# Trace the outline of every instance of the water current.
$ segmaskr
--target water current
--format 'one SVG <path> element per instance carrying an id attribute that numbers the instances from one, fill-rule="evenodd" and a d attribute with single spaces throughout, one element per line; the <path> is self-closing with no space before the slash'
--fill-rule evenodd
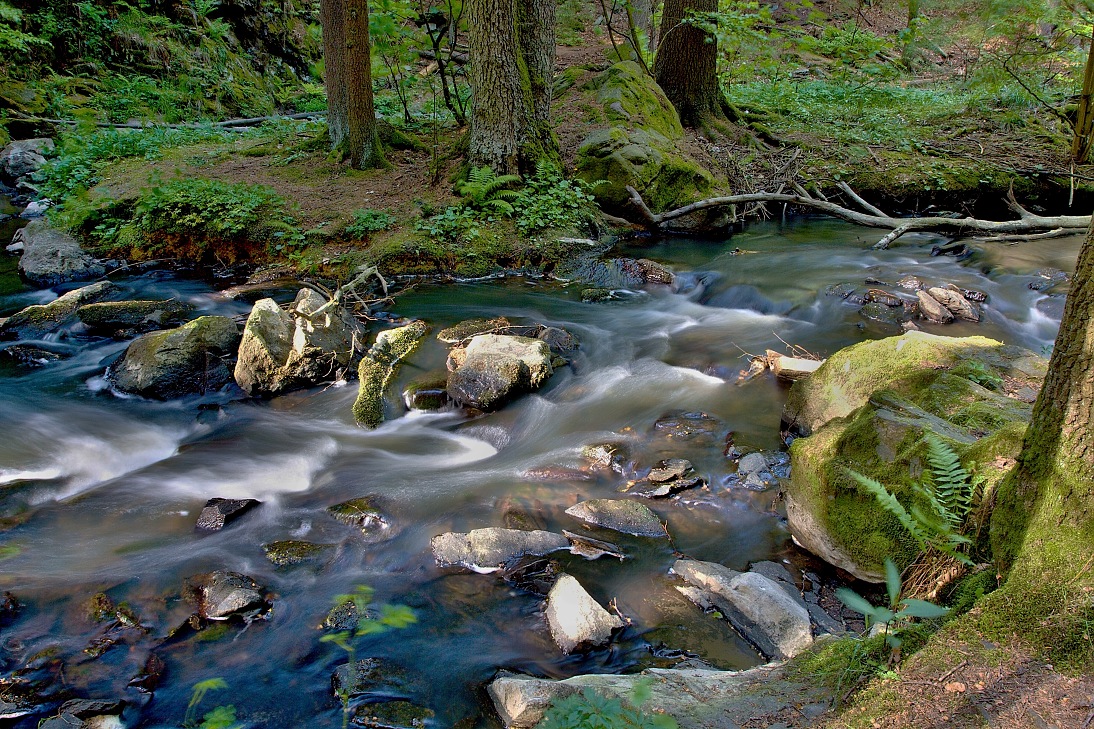
<path id="1" fill-rule="evenodd" d="M 405 413 L 396 399 L 403 383 L 444 366 L 446 349 L 433 338 L 415 354 L 395 385 L 387 423 L 373 432 L 356 427 L 350 413 L 355 383 L 299 392 L 267 401 L 245 401 L 232 392 L 162 403 L 117 395 L 104 385 L 102 371 L 127 343 L 82 337 L 78 330 L 45 344 L 72 356 L 33 370 L 4 364 L 0 376 L 0 586 L 26 607 L 0 634 L 0 676 L 36 661 L 76 695 L 134 698 L 127 685 L 153 651 L 166 662 L 162 684 L 135 722 L 144 727 L 179 726 L 196 681 L 221 676 L 229 687 L 209 694 L 203 707 L 232 703 L 244 727 L 338 727 L 343 717 L 329 677 L 347 655 L 317 630 L 335 595 L 369 584 L 378 602 L 408 605 L 420 620 L 408 628 L 356 640 L 358 657 L 380 657 L 391 667 L 389 692 L 435 710 L 439 726 L 498 727 L 483 687 L 500 668 L 553 677 L 671 665 L 688 653 L 720 669 L 754 666 L 762 660 L 725 622 L 697 610 L 674 590 L 667 569 L 679 553 L 741 569 L 756 560 L 783 560 L 798 571 L 823 569 L 793 546 L 775 503 L 777 490 L 749 491 L 733 485 L 734 466 L 721 453 L 730 430 L 741 450 L 778 451 L 780 411 L 787 389 L 765 375 L 736 385 L 744 354 L 785 348 L 780 339 L 824 356 L 851 343 L 900 331 L 863 319 L 854 306 L 824 292 L 831 284 L 916 275 L 931 284 L 949 282 L 988 293 L 984 322 L 927 329 L 951 335 L 982 334 L 1042 351 L 1052 344 L 1063 300 L 1029 288 L 1043 266 L 1072 270 L 1080 240 L 982 247 L 967 261 L 928 254 L 936 239 L 908 235 L 891 251 L 871 251 L 877 232 L 823 219 L 754 225 L 728 240 L 672 240 L 619 251 L 668 263 L 679 275 L 678 291 L 658 288 L 610 303 L 581 303 L 581 284 L 518 278 L 444 286 L 422 285 L 398 298 L 394 311 L 438 328 L 472 317 L 497 316 L 564 327 L 581 338 L 581 349 L 544 389 L 488 416 L 471 419 L 458 412 Z M 556 531 L 581 527 L 563 511 L 581 498 L 616 496 L 627 475 L 583 474 L 582 446 L 629 438 L 634 470 L 665 457 L 688 458 L 711 486 L 650 505 L 668 524 L 673 542 L 612 537 L 633 559 L 589 561 L 568 554 L 558 558 L 603 605 L 612 601 L 632 622 L 608 648 L 566 657 L 553 644 L 542 618 L 542 598 L 492 576 L 441 570 L 433 561 L 428 541 L 442 532 L 512 524 L 513 519 Z M 194 611 L 181 596 L 185 578 L 219 568 L 245 573 L 275 593 L 273 613 L 264 621 L 166 637 Z M 206 314 L 245 315 L 249 305 L 220 296 L 207 282 L 154 272 L 113 278 L 131 298 L 180 298 Z M 100 591 L 131 606 L 150 631 L 130 634 L 96 658 L 83 651 L 105 628 L 87 617 L 87 599 Z M 372 544 L 325 514 L 327 505 L 374 494 L 393 524 L 390 539 Z M 339 545 L 326 563 L 278 569 L 263 556 L 263 543 L 292 538 Z M 263 505 L 219 533 L 198 534 L 193 523 L 204 502 L 211 496 L 260 499 Z M 0 259 L 0 317 L 58 294 L 23 287 L 14 275 L 15 258 Z M 688 438 L 671 427 L 681 413 L 705 413 L 715 425 Z"/>

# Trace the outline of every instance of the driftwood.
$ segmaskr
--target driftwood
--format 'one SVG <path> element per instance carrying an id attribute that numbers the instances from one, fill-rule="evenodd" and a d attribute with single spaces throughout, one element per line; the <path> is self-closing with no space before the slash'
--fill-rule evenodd
<path id="1" fill-rule="evenodd" d="M 899 218 L 888 215 L 864 200 L 845 183 L 839 183 L 840 189 L 866 212 L 856 210 L 812 195 L 799 184 L 791 183 L 794 193 L 773 193 L 761 192 L 710 198 L 659 214 L 652 213 L 636 189 L 627 187 L 633 205 L 641 216 L 644 227 L 653 230 L 661 230 L 671 221 L 699 211 L 722 207 L 751 204 L 780 203 L 805 207 L 863 226 L 886 229 L 891 231 L 877 242 L 873 248 L 884 249 L 907 232 L 924 231 L 945 232 L 956 237 L 979 238 L 995 241 L 1017 241 L 1061 236 L 1085 231 L 1090 226 L 1091 216 L 1038 216 L 1021 207 L 1010 191 L 1007 195 L 1007 206 L 1019 216 L 1017 220 L 997 221 L 950 217 L 919 217 Z"/>

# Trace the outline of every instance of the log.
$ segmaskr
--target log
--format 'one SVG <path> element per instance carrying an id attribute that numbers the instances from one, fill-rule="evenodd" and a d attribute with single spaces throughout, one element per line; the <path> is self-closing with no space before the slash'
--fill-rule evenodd
<path id="1" fill-rule="evenodd" d="M 648 230 L 661 230 L 668 222 L 699 211 L 720 207 L 761 203 L 781 203 L 810 208 L 858 225 L 891 230 L 873 247 L 883 249 L 908 232 L 944 232 L 956 238 L 984 236 L 1010 236 L 1052 231 L 1056 234 L 1082 233 L 1090 226 L 1091 216 L 1039 216 L 1024 210 L 1009 193 L 1007 203 L 1019 216 L 1018 220 L 995 221 L 972 218 L 930 217 L 897 218 L 884 214 L 855 195 L 860 204 L 876 212 L 860 212 L 829 201 L 815 198 L 799 185 L 795 185 L 795 194 L 762 192 L 714 197 L 658 214 L 651 211 L 635 188 L 627 186 L 631 201 Z"/>
<path id="2" fill-rule="evenodd" d="M 772 350 L 766 350 L 766 356 L 769 368 L 777 378 L 789 381 L 796 381 L 813 374 L 825 361 L 786 356 Z"/>

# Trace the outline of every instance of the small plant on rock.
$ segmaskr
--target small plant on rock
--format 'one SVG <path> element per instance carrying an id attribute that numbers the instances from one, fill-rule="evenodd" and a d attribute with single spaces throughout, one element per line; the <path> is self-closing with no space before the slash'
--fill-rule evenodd
<path id="1" fill-rule="evenodd" d="M 635 685 L 629 703 L 605 696 L 588 687 L 582 692 L 553 701 L 536 729 L 675 729 L 679 725 L 672 717 L 662 714 L 643 713 L 640 708 L 649 698 L 651 694 L 649 683 L 640 681 Z"/>

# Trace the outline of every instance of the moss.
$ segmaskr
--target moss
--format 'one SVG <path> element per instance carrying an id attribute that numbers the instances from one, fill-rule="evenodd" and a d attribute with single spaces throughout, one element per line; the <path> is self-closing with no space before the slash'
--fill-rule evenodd
<path id="1" fill-rule="evenodd" d="M 504 317 L 498 317 L 490 320 L 480 318 L 467 320 L 442 330 L 436 335 L 437 339 L 445 343 L 454 344 L 474 336 L 507 328 L 511 325 L 510 321 Z"/>
<path id="2" fill-rule="evenodd" d="M 378 335 L 375 343 L 362 359 L 359 368 L 359 392 L 352 411 L 357 422 L 371 428 L 377 427 L 383 420 L 383 393 L 395 375 L 399 364 L 417 348 L 427 331 L 427 327 L 424 322 L 416 321 L 408 325 L 384 331 Z"/>
<path id="3" fill-rule="evenodd" d="M 263 549 L 268 559 L 277 566 L 291 566 L 322 561 L 326 557 L 334 550 L 335 544 L 319 544 L 296 540 L 285 540 L 270 543 L 263 545 Z"/>

